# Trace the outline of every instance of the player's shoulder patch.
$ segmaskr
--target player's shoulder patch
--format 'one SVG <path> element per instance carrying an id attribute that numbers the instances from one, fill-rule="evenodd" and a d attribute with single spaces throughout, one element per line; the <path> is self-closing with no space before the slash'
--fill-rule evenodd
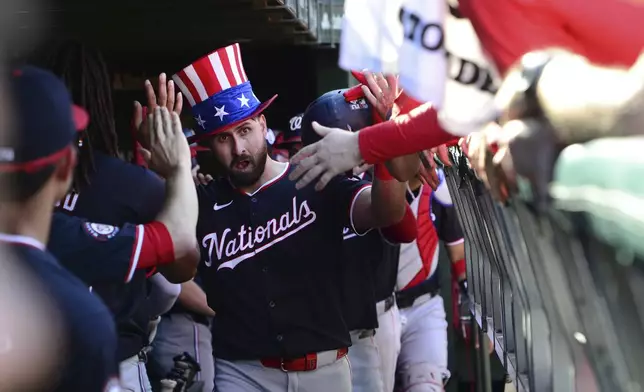
<path id="1" fill-rule="evenodd" d="M 90 222 L 86 222 L 83 224 L 83 228 L 87 234 L 99 241 L 105 241 L 114 238 L 118 233 L 120 229 L 115 226 L 104 224 Z"/>

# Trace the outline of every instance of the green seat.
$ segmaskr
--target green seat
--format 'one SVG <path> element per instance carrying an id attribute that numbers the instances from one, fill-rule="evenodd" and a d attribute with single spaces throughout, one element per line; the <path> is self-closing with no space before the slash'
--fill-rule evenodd
<path id="1" fill-rule="evenodd" d="M 614 247 L 644 257 L 644 137 L 600 139 L 588 143 L 569 146 L 561 154 L 556 164 L 551 192 L 556 207 L 563 210 L 585 212 L 589 216 L 593 231 L 598 237 Z"/>

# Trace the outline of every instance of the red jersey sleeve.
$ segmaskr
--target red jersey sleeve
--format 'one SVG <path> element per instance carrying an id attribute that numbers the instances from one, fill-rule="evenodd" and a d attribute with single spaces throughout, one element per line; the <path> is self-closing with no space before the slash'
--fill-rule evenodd
<path id="1" fill-rule="evenodd" d="M 505 74 L 510 66 L 524 54 L 531 51 L 554 47 L 564 48 L 586 57 L 593 62 L 604 65 L 632 65 L 644 45 L 644 36 L 641 32 L 640 26 L 644 16 L 644 5 L 631 0 L 459 0 L 459 7 L 462 12 L 471 22 L 485 50 L 496 66 L 501 75 Z"/>
<path id="2" fill-rule="evenodd" d="M 557 15 L 553 15 L 547 5 L 552 0 L 541 0 L 537 1 L 525 0 L 459 0 L 459 6 L 462 12 L 470 21 L 475 30 L 484 50 L 493 62 L 502 77 L 510 66 L 514 63 L 524 54 L 531 51 L 551 47 L 562 47 L 583 55 L 583 50 L 578 43 L 567 31 L 564 24 L 560 21 Z"/>

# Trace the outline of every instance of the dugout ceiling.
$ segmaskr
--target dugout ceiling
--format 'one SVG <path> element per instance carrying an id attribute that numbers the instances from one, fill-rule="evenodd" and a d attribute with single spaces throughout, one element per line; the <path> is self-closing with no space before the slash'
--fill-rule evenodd
<path id="1" fill-rule="evenodd" d="M 24 3 L 18 15 L 23 34 L 32 35 L 39 31 L 41 38 L 61 37 L 80 39 L 91 43 L 108 53 L 119 53 L 133 55 L 164 53 L 202 53 L 233 42 L 267 45 L 275 44 L 286 45 L 318 45 L 318 36 L 327 36 L 331 9 L 338 9 L 342 2 L 335 0 L 59 0 L 44 1 L 29 0 Z M 325 30 L 320 34 L 320 22 L 322 18 Z"/>

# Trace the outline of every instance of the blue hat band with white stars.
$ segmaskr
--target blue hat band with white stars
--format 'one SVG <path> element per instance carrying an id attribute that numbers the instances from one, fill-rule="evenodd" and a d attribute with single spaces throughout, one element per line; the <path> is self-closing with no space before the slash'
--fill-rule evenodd
<path id="1" fill-rule="evenodd" d="M 231 87 L 213 95 L 207 99 L 193 106 L 192 110 L 197 126 L 195 130 L 197 137 L 206 134 L 212 134 L 224 129 L 229 125 L 242 121 L 251 116 L 259 107 L 261 103 L 256 97 L 252 89 L 251 83 L 248 81 L 239 85 Z"/>

